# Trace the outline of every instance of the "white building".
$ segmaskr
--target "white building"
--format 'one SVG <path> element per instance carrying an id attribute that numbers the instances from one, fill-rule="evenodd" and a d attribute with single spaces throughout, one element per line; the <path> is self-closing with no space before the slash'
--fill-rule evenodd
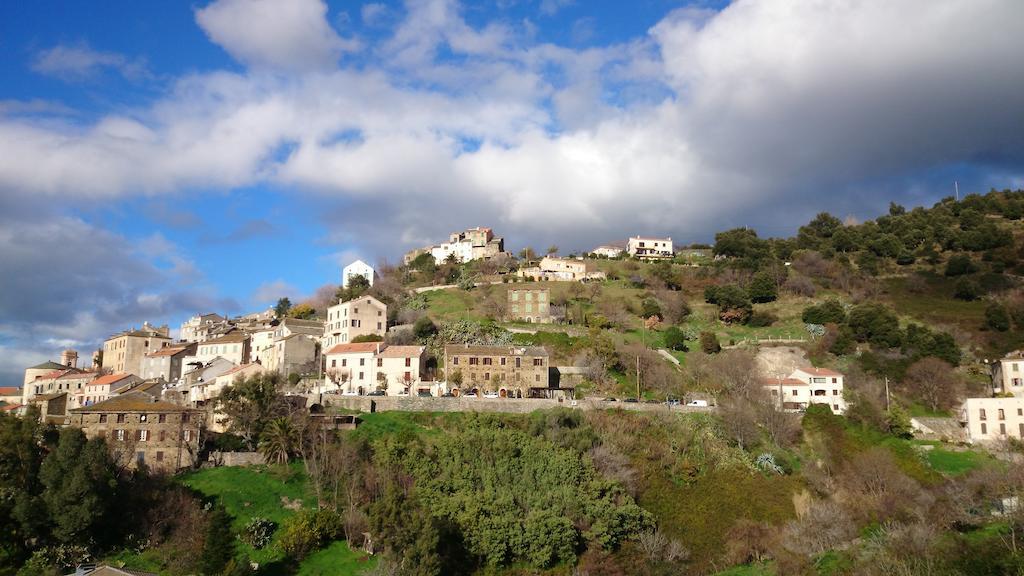
<path id="1" fill-rule="evenodd" d="M 661 238 L 639 237 L 629 237 L 626 252 L 631 256 L 639 258 L 659 259 L 660 258 L 672 258 L 674 255 L 673 243 L 671 238 Z"/>
<path id="2" fill-rule="evenodd" d="M 989 443 L 1011 438 L 1020 439 L 1024 438 L 1024 398 L 1014 397 L 1000 397 L 998 398 L 969 398 L 963 403 L 960 413 L 960 421 L 964 426 L 964 430 L 967 441 L 973 443 Z"/>
<path id="3" fill-rule="evenodd" d="M 326 367 L 325 390 L 338 390 L 344 394 L 362 395 L 375 390 L 382 390 L 388 395 L 415 395 L 421 392 L 432 392 L 432 382 L 426 380 L 426 348 L 422 346 L 389 346 L 382 343 L 339 344 L 325 353 Z"/>
<path id="4" fill-rule="evenodd" d="M 236 365 L 250 363 L 251 340 L 249 335 L 239 331 L 235 331 L 221 337 L 198 344 L 195 357 L 186 359 L 186 364 L 195 363 L 206 364 L 218 357 L 225 359 Z"/>
<path id="5" fill-rule="evenodd" d="M 621 256 L 624 252 L 622 248 L 609 245 L 603 245 L 595 248 L 591 251 L 592 255 L 610 258 L 615 258 Z"/>
<path id="6" fill-rule="evenodd" d="M 764 388 L 774 402 L 778 403 L 784 410 L 803 410 L 813 404 L 826 404 L 837 414 L 845 413 L 847 406 L 844 396 L 844 377 L 841 373 L 821 368 L 805 367 L 796 369 L 787 378 L 770 378 L 765 381 Z"/>
<path id="7" fill-rule="evenodd" d="M 324 327 L 321 343 L 322 350 L 328 350 L 338 344 L 350 343 L 353 338 L 364 335 L 377 335 L 384 338 L 387 328 L 387 306 L 372 296 L 364 295 L 350 301 L 338 304 L 329 308 L 327 321 Z"/>
<path id="8" fill-rule="evenodd" d="M 342 284 L 343 288 L 347 288 L 350 280 L 353 276 L 362 276 L 367 280 L 370 286 L 374 285 L 375 271 L 376 270 L 361 260 L 356 260 L 343 268 L 342 275 Z"/>
<path id="9" fill-rule="evenodd" d="M 183 322 L 180 328 L 179 339 L 186 342 L 201 342 L 206 340 L 212 330 L 225 324 L 227 319 L 215 313 L 206 314 L 194 316 Z"/>
<path id="10" fill-rule="evenodd" d="M 113 396 L 115 391 L 142 381 L 140 377 L 133 374 L 120 373 L 101 376 L 87 383 L 80 389 L 69 395 L 69 402 L 71 408 L 83 407 L 102 402 Z"/>
<path id="11" fill-rule="evenodd" d="M 276 327 L 270 327 L 266 328 L 261 328 L 250 332 L 250 362 L 265 362 L 267 356 L 267 352 L 272 349 L 274 344 Z"/>
<path id="12" fill-rule="evenodd" d="M 575 281 L 598 280 L 607 278 L 603 272 L 591 269 L 585 261 L 581 260 L 562 258 L 548 256 L 541 259 L 538 266 L 520 269 L 518 273 L 519 277 L 534 278 L 538 280 L 563 281 Z"/>
<path id="13" fill-rule="evenodd" d="M 993 367 L 992 380 L 995 393 L 1009 393 L 1016 397 L 1024 397 L 1024 351 L 1017 350 L 1000 359 Z"/>

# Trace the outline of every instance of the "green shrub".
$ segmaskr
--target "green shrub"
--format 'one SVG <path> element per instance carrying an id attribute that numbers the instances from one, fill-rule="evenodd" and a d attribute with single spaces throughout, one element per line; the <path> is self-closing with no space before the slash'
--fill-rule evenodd
<path id="1" fill-rule="evenodd" d="M 977 267 L 968 255 L 964 254 L 958 254 L 951 257 L 947 262 L 945 270 L 945 275 L 950 277 L 970 274 L 977 271 Z"/>
<path id="2" fill-rule="evenodd" d="M 954 298 L 965 301 L 970 301 L 977 300 L 980 296 L 981 289 L 978 283 L 968 278 L 964 277 L 959 279 L 954 286 Z"/>
<path id="3" fill-rule="evenodd" d="M 324 547 L 331 542 L 343 538 L 343 523 L 341 517 L 334 511 L 324 509 L 322 510 L 303 510 L 288 520 L 283 527 L 279 542 L 282 549 L 287 555 L 300 560 L 311 553 Z"/>
<path id="4" fill-rule="evenodd" d="M 671 326 L 664 332 L 664 342 L 667 349 L 679 351 L 686 351 L 688 348 L 686 342 L 686 334 L 677 327 Z"/>
<path id="5" fill-rule="evenodd" d="M 706 354 L 714 354 L 721 351 L 721 347 L 716 333 L 704 331 L 706 332 L 701 332 L 700 337 L 701 349 Z"/>
<path id="6" fill-rule="evenodd" d="M 276 529 L 276 524 L 267 518 L 255 517 L 250 520 L 243 529 L 242 533 L 239 534 L 239 538 L 254 548 L 258 550 L 263 548 L 269 544 Z"/>
<path id="7" fill-rule="evenodd" d="M 837 299 L 829 299 L 819 304 L 810 306 L 804 309 L 801 318 L 804 323 L 825 325 L 830 323 L 841 324 L 846 321 L 846 313 L 842 304 Z"/>
<path id="8" fill-rule="evenodd" d="M 748 325 L 752 327 L 768 327 L 775 323 L 779 319 L 776 315 L 767 311 L 761 311 L 755 310 L 751 315 L 748 321 Z"/>
<path id="9" fill-rule="evenodd" d="M 1009 330 L 1010 326 L 1010 316 L 1005 306 L 997 302 L 992 302 L 987 307 L 985 311 L 985 320 L 986 326 L 995 330 L 1002 332 Z"/>

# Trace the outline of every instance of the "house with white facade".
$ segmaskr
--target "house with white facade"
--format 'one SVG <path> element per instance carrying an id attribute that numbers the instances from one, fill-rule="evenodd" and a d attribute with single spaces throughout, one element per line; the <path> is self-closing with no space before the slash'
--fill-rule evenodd
<path id="1" fill-rule="evenodd" d="M 146 354 L 143 359 L 141 378 L 148 379 L 162 378 L 168 382 L 178 381 L 183 371 L 185 359 L 195 355 L 198 346 L 194 343 L 186 343 L 172 345 Z"/>
<path id="2" fill-rule="evenodd" d="M 142 381 L 138 375 L 125 373 L 103 375 L 85 384 L 82 388 L 69 395 L 69 403 L 72 408 L 88 406 L 104 401 L 115 395 L 115 391 Z"/>
<path id="3" fill-rule="evenodd" d="M 657 259 L 672 258 L 674 255 L 673 240 L 669 237 L 665 238 L 642 237 L 638 236 L 628 238 L 626 252 L 631 256 L 643 259 Z"/>
<path id="4" fill-rule="evenodd" d="M 847 404 L 844 398 L 844 377 L 841 373 L 824 368 L 802 367 L 794 370 L 787 378 L 767 378 L 763 385 L 765 391 L 775 403 L 785 410 L 804 410 L 812 404 L 824 404 L 829 406 L 834 413 L 841 414 L 846 412 Z"/>
<path id="5" fill-rule="evenodd" d="M 324 390 L 336 390 L 348 395 L 362 395 L 380 389 L 388 395 L 415 395 L 421 392 L 434 393 L 433 382 L 427 379 L 426 367 L 427 353 L 425 346 L 400 346 L 374 342 L 337 345 L 325 353 L 326 372 Z"/>
<path id="6" fill-rule="evenodd" d="M 228 334 L 198 344 L 195 356 L 187 360 L 187 364 L 196 363 L 205 364 L 220 356 L 234 364 L 246 364 L 250 362 L 251 342 L 251 337 L 243 331 L 234 331 Z"/>
<path id="7" fill-rule="evenodd" d="M 370 266 L 361 260 L 356 260 L 343 268 L 342 275 L 342 284 L 343 288 L 347 288 L 349 284 L 350 279 L 355 276 L 361 276 L 366 279 L 370 286 L 373 285 L 376 274 L 374 268 Z"/>
<path id="8" fill-rule="evenodd" d="M 610 245 L 603 245 L 595 248 L 589 252 L 593 255 L 598 257 L 615 258 L 622 256 L 624 251 L 622 248 Z"/>
<path id="9" fill-rule="evenodd" d="M 960 409 L 959 420 L 964 429 L 964 435 L 969 443 L 991 443 L 1009 438 L 1024 439 L 1024 351 L 1018 350 L 1008 354 L 992 365 L 992 381 L 993 395 L 989 397 L 973 398 L 966 399 Z"/>
<path id="10" fill-rule="evenodd" d="M 350 343 L 353 338 L 364 335 L 377 335 L 384 338 L 387 328 L 387 306 L 372 296 L 364 295 L 349 301 L 328 308 L 328 316 L 324 328 L 321 340 L 321 350 L 328 350 L 336 345 Z"/>
<path id="11" fill-rule="evenodd" d="M 227 318 L 214 313 L 208 313 L 194 316 L 182 323 L 180 327 L 179 340 L 186 342 L 202 342 L 209 339 L 210 335 L 216 328 L 221 327 L 227 323 Z"/>
<path id="12" fill-rule="evenodd" d="M 561 258 L 548 256 L 541 259 L 537 266 L 519 269 L 518 275 L 522 277 L 545 281 L 580 281 L 605 279 L 606 275 L 602 272 L 595 270 L 582 259 Z"/>

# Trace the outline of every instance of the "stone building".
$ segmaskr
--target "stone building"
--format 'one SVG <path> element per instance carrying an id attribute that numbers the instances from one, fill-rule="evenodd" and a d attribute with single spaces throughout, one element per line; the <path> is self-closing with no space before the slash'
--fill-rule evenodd
<path id="1" fill-rule="evenodd" d="M 200 432 L 204 424 L 203 412 L 179 405 L 157 400 L 148 395 L 139 393 L 128 393 L 88 406 L 70 410 L 69 425 L 81 428 L 89 438 L 102 437 L 106 439 L 115 455 L 123 465 L 133 469 L 143 464 L 152 470 L 171 472 L 194 466 L 198 455 L 200 442 Z"/>
<path id="2" fill-rule="evenodd" d="M 479 259 L 493 258 L 504 253 L 504 245 L 503 238 L 495 236 L 491 228 L 481 227 L 474 227 L 461 232 L 452 233 L 447 242 L 413 250 L 405 254 L 403 259 L 406 265 L 420 255 L 426 253 L 430 253 L 436 262 L 440 263 L 452 257 L 459 262 L 466 262 Z"/>
<path id="3" fill-rule="evenodd" d="M 110 337 L 104 343 L 103 347 L 102 368 L 106 371 L 117 373 L 126 373 L 141 375 L 143 359 L 146 354 L 168 346 L 172 343 L 167 326 L 154 327 L 145 322 L 140 330 L 132 329 Z"/>
<path id="4" fill-rule="evenodd" d="M 469 345 L 446 345 L 445 350 L 445 376 L 454 394 L 456 387 L 462 394 L 471 393 L 495 392 L 502 397 L 529 397 L 532 389 L 545 390 L 549 389 L 549 352 L 543 347 L 491 346 Z"/>
<path id="5" fill-rule="evenodd" d="M 181 324 L 179 337 L 181 341 L 194 343 L 206 341 L 215 332 L 219 329 L 224 327 L 228 322 L 226 318 L 214 313 L 209 313 L 192 317 Z"/>
<path id="6" fill-rule="evenodd" d="M 168 381 L 177 381 L 183 373 L 184 359 L 196 355 L 197 347 L 196 343 L 187 343 L 168 346 L 146 354 L 142 363 L 142 372 L 138 375 L 144 379 L 162 378 Z"/>
<path id="7" fill-rule="evenodd" d="M 356 337 L 366 335 L 377 335 L 382 338 L 386 335 L 387 323 L 387 306 L 372 296 L 364 295 L 352 300 L 334 305 L 328 308 L 328 317 L 323 332 L 321 343 L 321 350 L 328 350 L 336 345 L 349 343 Z"/>
<path id="8" fill-rule="evenodd" d="M 235 364 L 244 364 L 250 362 L 251 340 L 249 335 L 241 331 L 235 331 L 223 336 L 198 344 L 195 356 L 187 358 L 186 363 L 198 362 L 205 364 L 219 357 L 223 358 Z"/>
<path id="9" fill-rule="evenodd" d="M 507 298 L 507 313 L 509 320 L 533 323 L 551 323 L 550 296 L 550 288 L 516 288 L 509 288 Z"/>

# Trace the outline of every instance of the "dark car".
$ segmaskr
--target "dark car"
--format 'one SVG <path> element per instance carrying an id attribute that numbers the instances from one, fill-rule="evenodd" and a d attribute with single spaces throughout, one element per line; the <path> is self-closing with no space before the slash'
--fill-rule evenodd
<path id="1" fill-rule="evenodd" d="M 370 396 L 384 396 L 386 395 L 384 391 L 380 390 L 377 390 L 369 392 L 365 395 Z"/>
<path id="2" fill-rule="evenodd" d="M 452 393 L 450 392 L 446 392 L 442 394 L 441 397 L 454 397 L 456 396 Z"/>
<path id="3" fill-rule="evenodd" d="M 629 403 L 637 403 L 639 402 L 637 398 L 626 398 L 622 401 Z"/>
<path id="4" fill-rule="evenodd" d="M 609 397 L 602 399 L 606 402 L 616 402 L 617 400 L 616 398 L 612 397 Z"/>
<path id="5" fill-rule="evenodd" d="M 432 397 L 432 394 L 428 391 L 423 390 L 419 391 L 417 395 L 420 397 Z"/>

